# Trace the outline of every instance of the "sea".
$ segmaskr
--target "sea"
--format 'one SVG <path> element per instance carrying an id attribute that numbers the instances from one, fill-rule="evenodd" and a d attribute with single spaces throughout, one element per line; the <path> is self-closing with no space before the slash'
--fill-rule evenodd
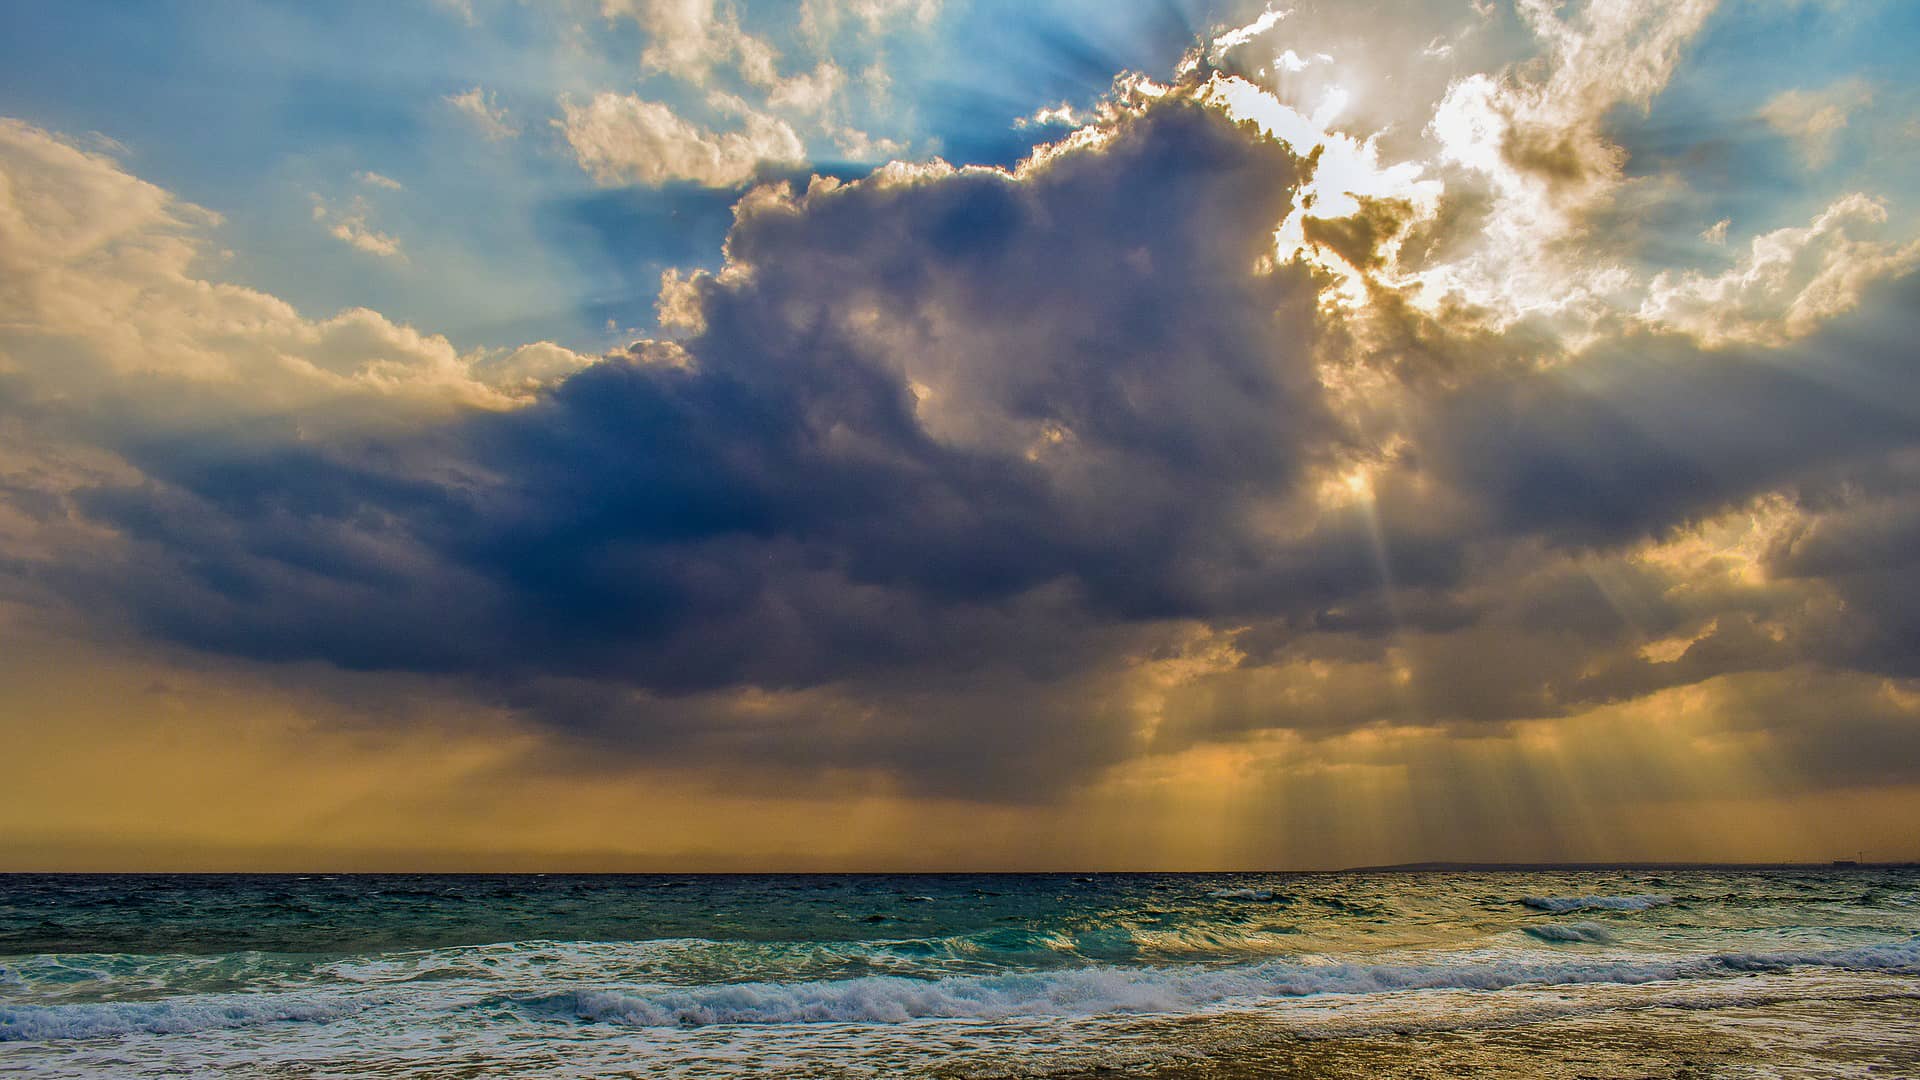
<path id="1" fill-rule="evenodd" d="M 0 875 L 0 1075 L 44 1077 L 1047 1077 L 1282 1078 L 1490 1076 L 1587 1078 L 1920 1077 L 1920 870 L 1843 867 L 1201 874 L 917 875 Z"/>

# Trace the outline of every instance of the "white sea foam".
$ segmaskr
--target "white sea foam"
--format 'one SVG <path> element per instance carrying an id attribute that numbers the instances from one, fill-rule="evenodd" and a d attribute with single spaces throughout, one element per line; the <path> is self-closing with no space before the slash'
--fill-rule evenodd
<path id="1" fill-rule="evenodd" d="M 1498 990 L 1529 985 L 1636 984 L 1782 971 L 1804 966 L 1920 975 L 1920 939 L 1899 944 L 1807 952 L 1725 954 L 1680 959 L 1560 961 L 1520 960 L 1454 964 L 1383 965 L 1263 963 L 1224 968 L 1090 967 L 1051 972 L 920 979 L 881 976 L 791 984 L 765 983 L 699 987 L 617 987 L 571 990 L 521 1002 L 529 1010 L 584 1020 L 650 1027 L 725 1024 L 892 1023 L 941 1018 L 999 1019 L 1013 1017 L 1190 1012 L 1275 998 L 1443 989 Z"/>
<path id="2" fill-rule="evenodd" d="M 1543 952 L 1369 964 L 1267 960 L 1229 965 L 1100 965 L 978 974 L 880 974 L 774 982 L 661 983 L 637 969 L 607 981 L 617 947 L 606 943 L 539 943 L 449 951 L 476 955 L 416 954 L 388 969 L 363 965 L 329 989 L 309 982 L 268 992 L 203 994 L 159 1000 L 0 1005 L 0 1041 L 48 1042 L 132 1034 L 172 1034 L 290 1022 L 324 1023 L 370 1010 L 384 1015 L 397 1006 L 456 1014 L 508 1005 L 529 1015 L 649 1027 L 729 1024 L 892 1023 L 941 1018 L 990 1019 L 1191 1013 L 1279 999 L 1434 990 L 1502 990 L 1516 987 L 1704 980 L 1804 968 L 1920 975 L 1920 938 L 1892 944 L 1797 952 L 1751 952 L 1671 957 L 1559 957 Z M 1607 931 L 1589 922 L 1526 928 L 1544 940 L 1603 943 Z"/>
<path id="3" fill-rule="evenodd" d="M 0 1042 L 73 1040 L 135 1034 L 179 1034 L 280 1022 L 323 1022 L 347 1017 L 367 1007 L 365 1002 L 328 996 L 235 994 L 152 1002 L 124 1002 L 52 1005 L 0 1005 Z"/>
<path id="4" fill-rule="evenodd" d="M 1490 1030 L 1632 1010 L 1636 1030 L 1670 1026 L 1675 1008 L 1697 1015 L 1787 1004 L 1796 1011 L 1812 1005 L 1834 1021 L 1808 1025 L 1802 1048 L 1831 1047 L 1835 1029 L 1867 1040 L 1890 1033 L 1910 1040 L 1912 1009 L 1884 1013 L 1889 1002 L 1914 1000 L 1914 982 L 1904 975 L 1828 969 L 1737 975 L 1722 980 L 1663 982 L 1635 986 L 1521 987 L 1497 994 L 1441 989 L 1418 993 L 1283 999 L 1175 1016 L 1110 1015 L 1065 1021 L 1045 1016 L 881 1024 L 809 1024 L 776 1029 L 729 1025 L 633 1028 L 618 1024 L 583 1025 L 470 1000 L 456 1009 L 434 988 L 333 1023 L 223 1028 L 196 1033 L 59 1043 L 16 1043 L 0 1050 L 0 1060 L 41 1080 L 197 1076 L 293 1076 L 347 1080 L 459 1075 L 520 1076 L 646 1076 L 672 1080 L 705 1080 L 717 1076 L 805 1076 L 823 1080 L 888 1080 L 903 1076 L 984 1077 L 1154 1073 L 1170 1064 L 1234 1059 L 1269 1038 L 1365 1038 L 1429 1032 Z M 1766 1049 L 1771 1057 L 1789 1048 L 1792 1033 L 1773 1031 Z M 1831 1070 L 1806 1069 L 1790 1075 L 1839 1075 Z"/>
<path id="5" fill-rule="evenodd" d="M 1210 891 L 1207 895 L 1211 898 L 1237 900 L 1256 902 L 1269 902 L 1276 899 L 1276 894 L 1271 890 L 1248 888 L 1223 888 Z"/>
<path id="6" fill-rule="evenodd" d="M 1583 896 L 1551 897 L 1527 896 L 1521 901 L 1525 906 L 1546 912 L 1561 913 L 1582 910 L 1606 910 L 1639 911 L 1673 903 L 1672 896 L 1657 894 L 1640 894 L 1623 896 Z"/>

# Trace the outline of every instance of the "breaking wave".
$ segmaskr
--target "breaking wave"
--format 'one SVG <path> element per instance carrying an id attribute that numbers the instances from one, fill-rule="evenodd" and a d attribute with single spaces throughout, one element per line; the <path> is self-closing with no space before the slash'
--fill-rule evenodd
<path id="1" fill-rule="evenodd" d="M 324 1022 L 353 1015 L 366 1007 L 364 1003 L 336 998 L 304 998 L 294 995 L 231 995 L 190 1000 L 49 1005 L 0 1005 L 0 1042 L 69 1040 L 136 1034 L 180 1034 L 281 1022 Z"/>
<path id="2" fill-rule="evenodd" d="M 766 983 L 697 987 L 646 987 L 575 990 L 511 1002 L 540 1015 L 641 1027 L 678 1027 L 723 1024 L 890 1023 L 939 1018 L 1000 1019 L 1019 1016 L 1088 1016 L 1121 1013 L 1180 1013 L 1276 998 L 1444 989 L 1498 990 L 1528 985 L 1637 984 L 1777 972 L 1804 966 L 1920 975 L 1920 938 L 1902 944 L 1809 952 L 1739 953 L 1681 959 L 1566 962 L 1506 961 L 1450 965 L 1303 965 L 1273 962 L 1210 969 L 1089 967 L 1062 971 L 921 979 L 881 976 L 795 984 Z"/>

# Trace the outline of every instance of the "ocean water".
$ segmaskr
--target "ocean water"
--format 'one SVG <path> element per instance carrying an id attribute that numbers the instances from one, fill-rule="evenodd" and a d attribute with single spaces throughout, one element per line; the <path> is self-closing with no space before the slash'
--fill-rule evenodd
<path id="1" fill-rule="evenodd" d="M 1920 1076 L 1920 871 L 1818 870 L 1153 875 L 441 876 L 0 876 L 0 1075 L 325 1077 L 672 1076 L 1647 1077 Z"/>

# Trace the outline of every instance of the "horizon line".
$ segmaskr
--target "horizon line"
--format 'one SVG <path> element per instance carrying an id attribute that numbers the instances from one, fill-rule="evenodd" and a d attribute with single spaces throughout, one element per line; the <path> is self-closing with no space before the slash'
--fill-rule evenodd
<path id="1" fill-rule="evenodd" d="M 1536 862 L 1423 861 L 1333 868 L 1172 870 L 1168 869 L 1004 869 L 898 870 L 876 869 L 832 870 L 773 869 L 759 870 L 481 870 L 350 870 L 328 869 L 271 870 L 192 870 L 170 869 L 78 870 L 0 869 L 0 877 L 90 877 L 123 876 L 180 877 L 252 876 L 269 877 L 376 877 L 380 876 L 481 877 L 648 877 L 889 876 L 1053 876 L 1068 877 L 1119 876 L 1332 875 L 1344 874 L 1465 872 L 1470 873 L 1730 870 L 1734 871 L 1866 869 L 1920 869 L 1920 859 L 1888 860 L 1838 859 L 1824 862 L 1796 861 L 1751 861 L 1735 862 L 1647 860 Z"/>

